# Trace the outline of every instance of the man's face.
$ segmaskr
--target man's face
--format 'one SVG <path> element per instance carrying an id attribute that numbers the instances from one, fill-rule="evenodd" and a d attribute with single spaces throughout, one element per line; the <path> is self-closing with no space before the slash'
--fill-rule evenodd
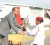
<path id="1" fill-rule="evenodd" d="M 19 13 L 19 9 L 17 8 L 16 7 L 14 11 L 13 11 L 15 16 L 17 16 Z"/>
<path id="2" fill-rule="evenodd" d="M 40 22 L 38 20 L 35 21 L 35 22 L 37 26 Z"/>

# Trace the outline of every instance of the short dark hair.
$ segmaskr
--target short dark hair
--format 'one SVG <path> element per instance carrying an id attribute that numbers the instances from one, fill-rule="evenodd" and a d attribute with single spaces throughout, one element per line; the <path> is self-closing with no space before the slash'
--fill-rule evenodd
<path id="1" fill-rule="evenodd" d="M 40 23 L 44 21 L 45 20 L 40 20 Z"/>
<path id="2" fill-rule="evenodd" d="M 44 21 L 45 20 L 38 20 L 40 23 Z"/>
<path id="3" fill-rule="evenodd" d="M 14 7 L 13 6 L 12 11 L 15 11 L 16 8 L 19 9 L 19 7 Z"/>

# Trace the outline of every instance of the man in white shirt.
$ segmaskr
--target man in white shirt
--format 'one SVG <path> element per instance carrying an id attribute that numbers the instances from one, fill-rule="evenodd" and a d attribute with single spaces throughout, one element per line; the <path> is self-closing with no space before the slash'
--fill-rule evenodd
<path id="1" fill-rule="evenodd" d="M 44 45 L 45 34 L 44 33 L 44 26 L 42 22 L 43 22 L 43 18 L 41 17 L 37 17 L 36 20 L 36 25 L 37 25 L 35 29 L 31 30 L 28 28 L 26 28 L 26 30 L 30 35 L 34 35 L 35 37 L 32 43 L 30 44 L 33 45 Z"/>

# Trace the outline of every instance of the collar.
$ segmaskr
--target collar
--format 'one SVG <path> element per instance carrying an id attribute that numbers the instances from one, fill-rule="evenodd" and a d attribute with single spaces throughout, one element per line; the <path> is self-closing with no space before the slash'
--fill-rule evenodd
<path id="1" fill-rule="evenodd" d="M 12 12 L 12 15 L 15 19 L 15 16 Z"/>

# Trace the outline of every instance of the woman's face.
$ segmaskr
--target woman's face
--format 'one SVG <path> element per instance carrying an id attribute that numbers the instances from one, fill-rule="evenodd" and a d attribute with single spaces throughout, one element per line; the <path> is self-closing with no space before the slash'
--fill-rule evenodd
<path id="1" fill-rule="evenodd" d="M 35 21 L 35 22 L 37 26 L 40 22 L 38 20 Z"/>

